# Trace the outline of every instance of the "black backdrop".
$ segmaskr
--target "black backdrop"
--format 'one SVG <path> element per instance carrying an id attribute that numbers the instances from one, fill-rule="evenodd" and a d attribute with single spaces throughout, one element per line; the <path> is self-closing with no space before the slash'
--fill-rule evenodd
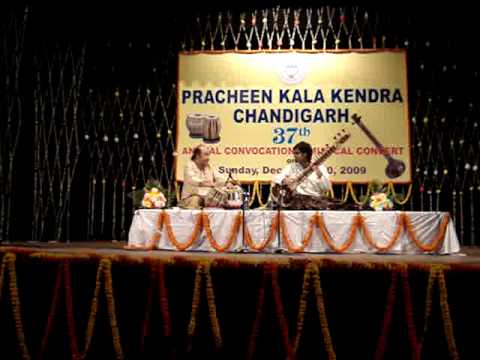
<path id="1" fill-rule="evenodd" d="M 480 186 L 477 169 L 479 161 L 479 61 L 476 53 L 477 25 L 473 9 L 450 4 L 419 8 L 418 4 L 395 3 L 388 7 L 330 5 L 307 2 L 285 3 L 281 6 L 248 2 L 218 5 L 212 3 L 156 5 L 136 2 L 112 3 L 98 1 L 61 4 L 45 2 L 2 4 L 0 15 L 1 34 L 0 99 L 0 241 L 25 240 L 62 240 L 125 239 L 134 207 L 126 194 L 150 177 L 159 178 L 166 187 L 173 186 L 172 154 L 174 150 L 176 54 L 179 50 L 259 49 L 300 48 L 308 49 L 391 48 L 407 48 L 414 179 L 412 194 L 406 203 L 397 207 L 409 210 L 446 210 L 452 212 L 462 243 L 468 245 L 475 244 L 476 239 Z M 397 186 L 398 200 L 402 200 L 409 187 Z M 346 189 L 338 185 L 335 192 L 340 196 Z M 365 191 L 365 186 L 356 186 L 358 195 Z"/>

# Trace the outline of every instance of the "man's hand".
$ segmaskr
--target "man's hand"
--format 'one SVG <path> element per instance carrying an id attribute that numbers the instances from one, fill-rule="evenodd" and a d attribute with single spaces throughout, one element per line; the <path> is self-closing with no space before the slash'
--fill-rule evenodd
<path id="1" fill-rule="evenodd" d="M 207 180 L 203 181 L 200 184 L 201 187 L 213 187 L 215 186 L 214 182 Z"/>
<path id="2" fill-rule="evenodd" d="M 318 165 L 316 168 L 315 166 L 315 172 L 317 176 L 319 179 L 322 178 L 323 174 L 320 169 Z"/>
<path id="3" fill-rule="evenodd" d="M 288 187 L 291 191 L 294 191 L 297 185 L 297 184 L 294 178 L 290 177 L 285 177 L 282 182 L 282 185 L 284 185 Z"/>

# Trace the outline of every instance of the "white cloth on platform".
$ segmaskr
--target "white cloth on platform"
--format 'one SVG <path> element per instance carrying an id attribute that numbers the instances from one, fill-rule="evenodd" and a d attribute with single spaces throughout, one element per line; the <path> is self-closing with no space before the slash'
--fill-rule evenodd
<path id="1" fill-rule="evenodd" d="M 361 214 L 372 238 L 379 246 L 385 246 L 391 239 L 396 229 L 399 217 L 403 212 L 397 211 L 386 211 L 382 212 L 368 211 L 281 211 L 289 237 L 295 247 L 299 247 L 308 230 L 311 217 L 317 213 L 322 216 L 327 230 L 336 247 L 341 247 L 348 239 L 354 216 Z M 136 248 L 148 247 L 157 231 L 157 219 L 163 210 L 147 209 L 145 210 L 136 210 L 129 234 L 129 246 Z M 444 217 L 449 215 L 443 212 L 405 212 L 409 218 L 419 241 L 425 245 L 431 244 L 438 232 Z M 225 245 L 231 232 L 236 217 L 242 212 L 237 210 L 209 209 L 204 211 L 208 216 L 213 237 L 220 247 Z M 268 237 L 273 219 L 277 216 L 277 212 L 272 210 L 247 210 L 245 214 L 245 223 L 254 244 L 259 245 Z M 169 215 L 174 235 L 179 243 L 186 243 L 192 234 L 195 222 L 202 210 L 190 210 L 170 209 L 165 211 Z M 387 253 L 402 254 L 416 254 L 425 253 L 412 240 L 404 229 L 393 246 Z M 447 254 L 460 252 L 460 247 L 453 222 L 449 221 L 442 245 L 432 253 Z M 333 252 L 323 238 L 319 229 L 315 227 L 309 245 L 302 251 L 312 253 Z M 357 232 L 351 246 L 344 252 L 349 253 L 374 253 L 379 251 L 368 243 L 361 232 Z M 199 236 L 188 250 L 215 251 L 209 242 L 203 230 Z M 175 245 L 170 242 L 164 226 L 161 232 L 159 241 L 155 244 L 157 249 L 176 250 Z M 279 248 L 287 249 L 286 245 L 276 233 L 271 243 L 262 251 L 271 252 Z M 234 251 L 240 249 L 243 244 L 243 232 L 241 227 L 228 251 Z"/>

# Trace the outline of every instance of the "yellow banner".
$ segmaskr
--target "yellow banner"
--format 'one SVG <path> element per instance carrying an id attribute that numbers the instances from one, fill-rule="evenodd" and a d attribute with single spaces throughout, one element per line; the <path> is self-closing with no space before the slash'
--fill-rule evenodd
<path id="1" fill-rule="evenodd" d="M 176 170 L 176 179 L 183 182 L 183 168 L 190 157 L 192 148 L 202 143 L 211 148 L 211 163 L 219 172 L 245 182 L 258 181 L 269 182 L 292 158 L 292 148 L 297 142 L 306 141 L 313 146 L 315 156 L 326 150 L 333 142 L 338 133 L 349 133 L 352 137 L 324 162 L 333 182 L 368 182 L 376 178 L 385 182 L 406 183 L 411 181 L 406 56 L 405 51 L 380 51 L 376 52 L 253 52 L 222 52 L 180 53 L 178 58 Z"/>

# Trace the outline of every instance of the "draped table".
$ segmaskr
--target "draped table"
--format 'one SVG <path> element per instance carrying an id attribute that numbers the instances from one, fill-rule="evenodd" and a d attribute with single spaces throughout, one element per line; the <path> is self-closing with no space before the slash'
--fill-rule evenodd
<path id="1" fill-rule="evenodd" d="M 296 211 L 250 210 L 243 212 L 239 210 L 208 209 L 200 210 L 167 209 L 143 209 L 135 212 L 129 234 L 128 247 L 134 249 L 160 249 L 165 250 L 234 252 L 242 249 L 254 252 L 273 252 L 280 249 L 290 252 L 323 253 L 327 252 L 346 253 L 369 253 L 418 254 L 422 253 L 447 254 L 459 252 L 460 248 L 454 225 L 448 213 L 443 212 L 359 211 Z"/>

